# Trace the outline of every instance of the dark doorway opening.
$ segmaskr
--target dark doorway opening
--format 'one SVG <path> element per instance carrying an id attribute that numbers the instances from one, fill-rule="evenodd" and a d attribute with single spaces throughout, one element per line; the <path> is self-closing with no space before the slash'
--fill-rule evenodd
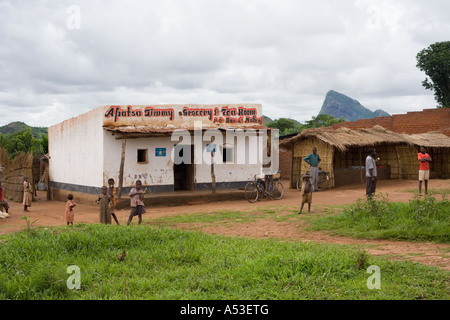
<path id="1" fill-rule="evenodd" d="M 193 145 L 176 145 L 174 148 L 174 156 L 175 160 L 174 167 L 174 191 L 191 190 L 195 190 L 194 177 L 194 150 Z"/>

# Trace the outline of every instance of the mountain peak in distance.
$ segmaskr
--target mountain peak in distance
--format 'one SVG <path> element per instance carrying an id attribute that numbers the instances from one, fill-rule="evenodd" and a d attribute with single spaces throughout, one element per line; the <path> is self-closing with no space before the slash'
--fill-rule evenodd
<path id="1" fill-rule="evenodd" d="M 340 93 L 333 90 L 330 90 L 326 95 L 325 99 L 319 114 L 326 114 L 331 115 L 338 119 L 342 117 L 348 121 L 355 121 L 359 119 L 371 119 L 377 117 L 390 116 L 390 114 L 384 111 L 379 109 L 375 111 L 372 111 L 366 108 L 357 101 L 345 95 Z"/>

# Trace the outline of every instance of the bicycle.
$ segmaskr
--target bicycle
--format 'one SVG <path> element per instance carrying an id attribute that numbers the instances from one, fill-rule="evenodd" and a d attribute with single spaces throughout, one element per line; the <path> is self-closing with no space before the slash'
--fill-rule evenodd
<path id="1" fill-rule="evenodd" d="M 263 198 L 271 198 L 277 200 L 281 199 L 284 195 L 284 188 L 281 182 L 281 176 L 280 172 L 273 174 L 269 174 L 265 175 L 265 178 L 260 178 L 255 175 L 254 180 L 247 183 L 245 187 L 245 194 L 246 198 L 249 202 L 253 203 Z"/>
<path id="2" fill-rule="evenodd" d="M 329 172 L 325 171 L 320 171 L 319 173 L 317 187 L 318 190 L 321 191 L 325 190 L 327 186 L 330 179 L 329 176 Z M 296 186 L 297 190 L 301 190 L 302 181 L 302 177 L 300 176 L 297 180 L 296 182 Z"/>

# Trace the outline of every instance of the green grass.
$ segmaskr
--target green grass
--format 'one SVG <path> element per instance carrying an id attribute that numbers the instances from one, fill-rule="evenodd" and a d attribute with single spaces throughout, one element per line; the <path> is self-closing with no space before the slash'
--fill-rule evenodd
<path id="1" fill-rule="evenodd" d="M 151 218 L 145 222 L 148 224 L 153 224 L 172 227 L 180 223 L 200 223 L 205 225 L 217 223 L 247 223 L 256 221 L 262 219 L 273 219 L 277 221 L 285 221 L 292 218 L 289 214 L 298 211 L 290 207 L 270 206 L 262 206 L 249 211 L 229 210 L 219 210 L 207 213 L 203 212 L 191 213 L 187 213 L 173 216 L 158 218 Z"/>
<path id="2" fill-rule="evenodd" d="M 221 299 L 255 300 L 344 299 L 449 299 L 449 286 L 448 273 L 433 267 L 427 267 L 413 262 L 396 262 L 369 256 L 360 248 L 333 245 L 226 237 L 209 235 L 198 232 L 187 232 L 173 229 L 144 226 L 113 226 L 80 224 L 72 227 L 48 228 L 34 228 L 4 237 L 0 245 L 0 299 Z M 381 272 L 381 290 L 369 290 L 366 281 L 371 275 L 365 271 L 369 265 L 377 265 Z M 81 289 L 69 290 L 66 284 L 69 275 L 66 268 L 71 265 L 77 265 L 81 272 Z M 124 249 L 127 253 L 125 260 L 120 262 L 117 256 Z"/>
<path id="3" fill-rule="evenodd" d="M 343 213 L 335 215 L 323 216 L 310 220 L 312 230 L 325 230 L 332 231 L 333 234 L 359 238 L 404 240 L 413 241 L 429 241 L 443 243 L 450 243 L 450 203 L 443 194 L 441 197 L 430 195 L 421 197 L 416 196 L 407 203 L 392 203 L 387 201 L 386 195 L 378 194 L 379 195 L 371 200 L 361 199 L 343 209 Z"/>

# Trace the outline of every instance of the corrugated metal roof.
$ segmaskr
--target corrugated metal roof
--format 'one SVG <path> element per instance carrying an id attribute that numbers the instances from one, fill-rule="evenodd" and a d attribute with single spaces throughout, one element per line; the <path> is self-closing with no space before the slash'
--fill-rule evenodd
<path id="1" fill-rule="evenodd" d="M 173 132 L 176 130 L 184 130 L 193 131 L 198 128 L 190 127 L 179 127 L 179 128 L 172 126 L 161 127 L 147 126 L 110 126 L 106 125 L 102 127 L 108 131 L 120 133 L 125 134 L 143 134 L 147 135 L 152 134 L 168 134 Z M 252 129 L 257 130 L 262 129 L 271 130 L 271 128 L 259 125 L 253 126 L 247 126 L 243 128 L 230 127 L 220 126 L 215 127 L 209 126 L 201 126 L 202 130 L 218 129 L 221 130 L 232 130 L 241 129 L 245 130 Z"/>

